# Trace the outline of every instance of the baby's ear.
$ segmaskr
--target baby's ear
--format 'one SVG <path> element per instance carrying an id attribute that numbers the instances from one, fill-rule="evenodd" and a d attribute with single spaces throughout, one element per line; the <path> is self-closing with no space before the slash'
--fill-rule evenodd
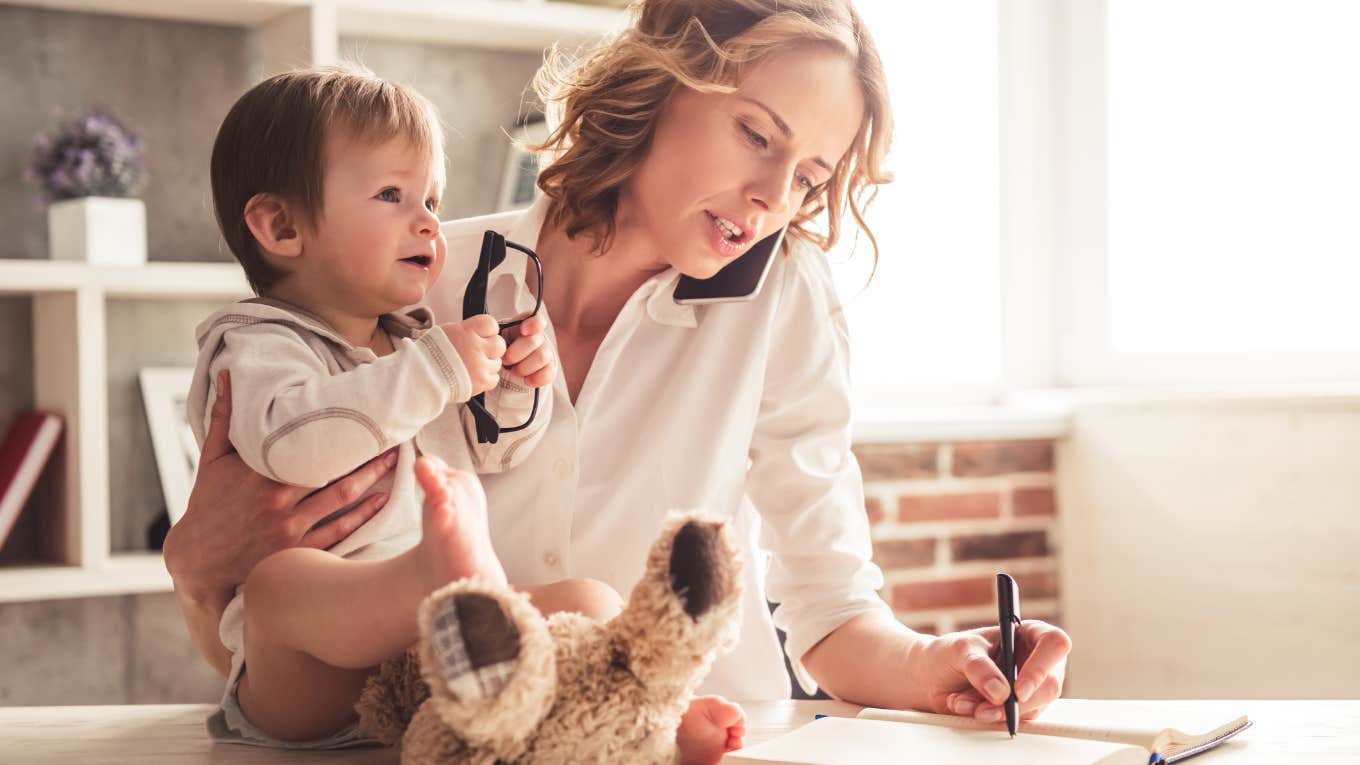
<path id="1" fill-rule="evenodd" d="M 302 252 L 302 244 L 295 216 L 287 203 L 274 194 L 260 193 L 252 197 L 245 206 L 244 218 L 247 225 L 263 253 L 280 257 L 298 257 Z"/>

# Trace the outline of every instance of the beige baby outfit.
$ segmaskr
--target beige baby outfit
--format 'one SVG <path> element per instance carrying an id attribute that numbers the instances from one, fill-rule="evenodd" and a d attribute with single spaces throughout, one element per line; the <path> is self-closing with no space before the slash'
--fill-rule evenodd
<path id="1" fill-rule="evenodd" d="M 379 326 L 391 339 L 395 352 L 380 357 L 367 348 L 352 346 L 322 319 L 295 306 L 263 297 L 232 304 L 209 317 L 196 330 L 199 354 L 188 398 L 189 421 L 200 446 L 206 436 L 219 369 L 230 370 L 232 403 L 229 438 L 242 459 L 255 471 L 280 483 L 319 489 L 394 446 L 399 459 L 392 473 L 349 507 L 376 493 L 390 494 L 385 506 L 366 523 L 328 551 L 350 559 L 388 559 L 414 546 L 421 539 L 421 494 L 414 476 L 414 461 L 421 454 L 435 455 L 462 471 L 489 473 L 510 468 L 530 452 L 550 420 L 551 395 L 542 396 L 533 423 L 525 430 L 503 435 L 496 444 L 477 444 L 474 419 L 463 403 L 470 399 L 470 376 L 453 346 L 426 308 L 380 317 Z M 234 695 L 244 662 L 242 589 L 238 587 L 219 624 L 219 637 L 232 654 L 232 665 L 220 710 L 209 720 L 209 730 L 218 740 L 302 748 L 351 746 L 360 741 L 354 729 L 321 741 L 298 744 L 276 741 L 254 727 L 241 713 Z M 486 394 L 486 406 L 503 426 L 517 425 L 528 418 L 533 404 L 533 390 L 503 372 L 499 386 Z"/>

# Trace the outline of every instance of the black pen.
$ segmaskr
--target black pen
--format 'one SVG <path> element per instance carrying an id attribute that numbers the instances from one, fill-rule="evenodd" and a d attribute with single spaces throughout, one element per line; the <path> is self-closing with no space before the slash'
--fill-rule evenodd
<path id="1" fill-rule="evenodd" d="M 1001 653 L 999 667 L 1010 685 L 1010 693 L 1004 704 L 1004 709 L 1008 732 L 1013 739 L 1016 734 L 1018 725 L 1018 702 L 1015 691 L 1017 672 L 1015 655 L 1016 635 L 1016 627 L 1021 621 L 1018 585 L 1012 577 L 1004 573 L 997 573 L 997 584 Z"/>

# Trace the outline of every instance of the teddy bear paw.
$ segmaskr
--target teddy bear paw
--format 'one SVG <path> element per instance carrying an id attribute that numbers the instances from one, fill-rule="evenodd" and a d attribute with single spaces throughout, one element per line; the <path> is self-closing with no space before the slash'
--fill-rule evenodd
<path id="1" fill-rule="evenodd" d="M 451 695 L 464 703 L 493 698 L 508 684 L 519 662 L 520 650 L 520 631 L 495 598 L 477 592 L 460 592 L 437 605 L 431 620 L 431 646 L 440 666 L 440 673 Z"/>

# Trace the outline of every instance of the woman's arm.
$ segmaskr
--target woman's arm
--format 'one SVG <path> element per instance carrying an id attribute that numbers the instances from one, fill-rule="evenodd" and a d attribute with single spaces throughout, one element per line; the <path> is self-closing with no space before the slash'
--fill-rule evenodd
<path id="1" fill-rule="evenodd" d="M 973 716 L 987 723 L 1003 720 L 1002 704 L 1009 695 L 1009 687 L 994 658 L 999 650 L 999 628 L 986 628 L 936 637 L 914 633 L 889 616 L 875 612 L 852 618 L 803 655 L 803 665 L 832 696 L 867 706 L 910 709 Z M 1039 621 L 1026 620 L 1017 632 L 1019 669 L 1016 686 L 1022 719 L 1032 719 L 1060 695 L 1071 641 L 1061 629 Z"/>
<path id="2" fill-rule="evenodd" d="M 313 528 L 317 522 L 353 502 L 390 471 L 395 462 L 395 451 L 380 455 L 347 476 L 308 496 L 311 490 L 274 483 L 251 470 L 234 451 L 228 438 L 231 404 L 230 377 L 225 370 L 218 377 L 218 387 L 194 485 L 185 515 L 172 527 L 164 543 L 163 557 L 174 584 L 177 599 L 196 648 L 215 669 L 226 675 L 230 657 L 218 638 L 218 625 L 223 610 L 254 565 L 274 551 L 297 545 L 326 549 L 347 536 L 379 511 L 387 498 L 378 494 L 321 527 Z"/>
<path id="3" fill-rule="evenodd" d="M 883 575 L 870 561 L 871 545 L 860 472 L 850 449 L 849 348 L 845 323 L 822 254 L 806 251 L 795 254 L 785 270 L 760 409 L 751 445 L 747 489 L 762 518 L 761 542 L 773 553 L 767 579 L 767 595 L 777 604 L 774 621 L 788 632 L 786 646 L 794 668 L 839 698 L 866 705 L 971 714 L 986 720 L 1010 692 L 992 655 L 999 640 L 999 628 L 932 637 L 915 633 L 899 623 L 878 595 Z M 1023 713 L 1031 717 L 1059 695 L 1070 641 L 1063 631 L 1040 622 L 1025 622 L 1021 628 L 1021 670 L 1017 689 Z"/>

